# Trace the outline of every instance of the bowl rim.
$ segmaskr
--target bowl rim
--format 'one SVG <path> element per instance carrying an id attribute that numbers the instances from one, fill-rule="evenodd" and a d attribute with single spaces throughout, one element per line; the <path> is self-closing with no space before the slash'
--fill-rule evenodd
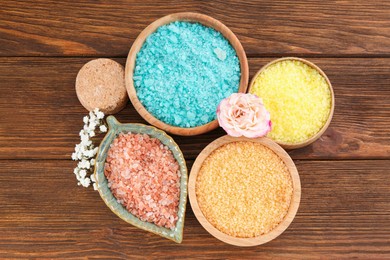
<path id="1" fill-rule="evenodd" d="M 185 159 L 182 152 L 176 142 L 167 134 L 163 131 L 155 127 L 139 123 L 121 123 L 113 116 L 108 116 L 106 120 L 109 129 L 99 145 L 95 161 L 95 165 L 93 174 L 95 178 L 98 192 L 103 201 L 110 210 L 121 219 L 130 224 L 136 227 L 169 239 L 177 243 L 182 243 L 188 192 L 188 170 Z M 173 231 L 166 228 L 157 226 L 154 223 L 143 221 L 138 218 L 128 211 L 120 204 L 116 200 L 110 189 L 107 187 L 108 191 L 105 192 L 102 188 L 101 184 L 108 181 L 104 174 L 104 170 L 107 153 L 112 142 L 116 138 L 118 134 L 126 131 L 136 133 L 145 133 L 139 129 L 149 130 L 155 134 L 153 137 L 159 139 L 166 146 L 165 141 L 170 143 L 174 150 L 170 148 L 175 158 L 180 166 L 180 171 L 181 175 L 180 180 L 180 197 L 178 209 L 178 214 L 179 218 Z M 113 199 L 108 197 L 112 194 Z"/>
<path id="2" fill-rule="evenodd" d="M 136 55 L 142 47 L 147 37 L 154 32 L 161 26 L 177 21 L 181 21 L 198 22 L 205 26 L 210 27 L 220 32 L 229 42 L 236 52 L 240 65 L 240 72 L 241 72 L 238 92 L 246 93 L 249 80 L 249 67 L 245 51 L 241 43 L 236 36 L 228 27 L 218 20 L 203 14 L 192 12 L 181 12 L 167 15 L 156 20 L 146 27 L 138 36 L 134 42 L 127 56 L 125 71 L 125 83 L 128 95 L 132 104 L 138 113 L 150 124 L 170 133 L 185 136 L 190 136 L 205 133 L 217 128 L 219 125 L 217 119 L 203 125 L 189 128 L 178 127 L 170 125 L 154 117 L 143 105 L 139 100 L 134 86 L 133 75 L 133 71 L 135 67 Z"/>
<path id="3" fill-rule="evenodd" d="M 196 159 L 192 167 L 189 178 L 188 191 L 190 203 L 195 216 L 203 227 L 212 235 L 216 238 L 224 242 L 232 245 L 246 247 L 260 245 L 268 242 L 276 238 L 286 230 L 293 220 L 298 210 L 301 196 L 301 185 L 298 171 L 292 159 L 284 149 L 276 143 L 270 139 L 265 137 L 259 138 L 233 137 L 226 135 L 215 140 L 203 149 Z M 293 186 L 293 193 L 288 211 L 282 222 L 275 228 L 266 234 L 251 238 L 240 238 L 228 235 L 220 231 L 209 222 L 202 212 L 199 206 L 196 195 L 196 182 L 197 176 L 205 159 L 215 150 L 226 144 L 240 141 L 253 142 L 259 143 L 267 147 L 277 154 L 283 161 L 287 167 L 291 175 Z"/>
<path id="4" fill-rule="evenodd" d="M 320 73 L 320 75 L 324 77 L 328 85 L 329 89 L 331 93 L 331 106 L 327 120 L 319 131 L 314 135 L 306 140 L 300 142 L 294 143 L 289 143 L 275 140 L 271 139 L 286 149 L 295 149 L 304 147 L 312 143 L 321 137 L 322 134 L 326 131 L 330 124 L 333 117 L 335 104 L 335 100 L 333 87 L 329 79 L 322 69 L 316 65 L 312 62 L 302 58 L 294 57 L 283 57 L 271 61 L 260 68 L 257 72 L 252 78 L 248 87 L 247 91 L 249 94 L 252 87 L 255 81 L 260 74 L 266 69 L 270 66 L 276 63 L 287 60 L 294 60 L 299 61 L 311 67 Z"/>

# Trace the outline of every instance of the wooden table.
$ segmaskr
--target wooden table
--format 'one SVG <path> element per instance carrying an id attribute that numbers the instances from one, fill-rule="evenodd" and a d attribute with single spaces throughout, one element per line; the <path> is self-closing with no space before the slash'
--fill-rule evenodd
<path id="1" fill-rule="evenodd" d="M 0 7 L 0 258 L 142 258 L 182 258 L 186 257 L 219 258 L 363 258 L 390 258 L 390 3 L 386 1 L 308 1 L 300 3 L 293 1 L 151 1 L 70 1 L 22 1 L 2 0 Z M 336 100 L 335 115 L 329 128 L 319 140 L 310 146 L 289 152 L 298 167 L 302 184 L 302 198 L 298 214 L 288 230 L 275 240 L 261 246 L 246 248 L 239 248 L 222 243 L 207 233 L 199 224 L 188 205 L 183 244 L 178 244 L 135 228 L 116 217 L 105 205 L 96 191 L 78 187 L 72 172 L 75 164 L 70 157 L 82 126 L 82 116 L 87 113 L 77 100 L 74 84 L 78 70 L 89 60 L 100 57 L 111 57 L 123 64 L 133 41 L 143 28 L 159 17 L 178 11 L 194 11 L 213 16 L 227 25 L 240 39 L 247 53 L 251 76 L 263 65 L 276 57 L 295 56 L 306 58 L 320 66 L 327 74 L 333 84 Z M 192 137 L 173 136 L 184 152 L 189 168 L 199 152 L 209 143 L 225 133 L 220 129 L 204 135 Z M 116 116 L 123 122 L 144 122 L 130 104 Z"/>

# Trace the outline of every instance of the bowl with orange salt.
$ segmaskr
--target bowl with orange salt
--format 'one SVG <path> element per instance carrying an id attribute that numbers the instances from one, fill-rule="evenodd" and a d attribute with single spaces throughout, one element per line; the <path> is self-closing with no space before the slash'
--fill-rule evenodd
<path id="1" fill-rule="evenodd" d="M 108 116 L 107 121 L 109 130 L 99 146 L 96 159 L 94 176 L 100 196 L 108 207 L 121 219 L 141 229 L 154 233 L 178 243 L 182 242 L 187 195 L 187 169 L 183 155 L 178 146 L 171 137 L 164 132 L 151 126 L 130 123 L 126 124 L 119 123 L 113 116 Z"/>
<path id="2" fill-rule="evenodd" d="M 266 243 L 276 238 L 286 230 L 293 220 L 298 210 L 301 194 L 301 189 L 299 175 L 294 163 L 287 153 L 278 144 L 267 138 L 261 138 L 251 139 L 243 137 L 232 137 L 226 135 L 210 143 L 199 155 L 195 161 L 190 174 L 188 189 L 191 206 L 196 217 L 202 226 L 213 236 L 226 243 L 238 246 L 254 246 Z"/>

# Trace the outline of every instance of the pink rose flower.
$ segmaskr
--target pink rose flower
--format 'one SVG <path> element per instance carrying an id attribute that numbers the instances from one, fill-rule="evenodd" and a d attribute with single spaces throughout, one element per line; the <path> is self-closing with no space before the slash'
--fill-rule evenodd
<path id="1" fill-rule="evenodd" d="M 250 138 L 254 138 L 264 136 L 271 130 L 271 126 L 270 115 L 264 106 L 262 100 L 258 96 L 251 94 L 235 93 L 221 101 L 217 109 L 217 115 L 219 124 L 230 136 L 237 137 L 244 136 Z"/>

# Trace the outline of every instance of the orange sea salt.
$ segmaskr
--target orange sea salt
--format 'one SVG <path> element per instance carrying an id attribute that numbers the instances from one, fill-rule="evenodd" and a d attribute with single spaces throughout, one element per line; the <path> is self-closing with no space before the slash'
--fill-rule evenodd
<path id="1" fill-rule="evenodd" d="M 178 208 L 180 196 L 180 166 L 174 157 L 172 152 L 156 138 L 152 138 L 145 134 L 121 133 L 113 142 L 108 152 L 104 172 L 111 190 L 113 194 L 122 205 L 131 213 L 143 221 L 151 222 L 159 226 L 173 229 L 178 219 Z"/>
<path id="2" fill-rule="evenodd" d="M 250 93 L 255 94 L 261 97 L 267 110 L 271 113 L 272 129 L 267 136 L 278 142 L 293 144 L 305 141 L 319 132 L 325 124 L 329 116 L 331 108 L 331 94 L 330 87 L 325 79 L 317 70 L 301 61 L 295 60 L 283 60 L 272 64 L 258 75 L 250 89 Z"/>
<path id="3" fill-rule="evenodd" d="M 284 162 L 270 149 L 259 143 L 240 141 L 224 145 L 212 152 L 205 160 L 198 174 L 196 182 L 196 195 L 200 209 L 210 223 L 220 231 L 232 236 L 245 238 L 254 237 L 271 232 L 284 218 L 288 211 L 292 197 L 293 189 L 291 176 Z"/>

